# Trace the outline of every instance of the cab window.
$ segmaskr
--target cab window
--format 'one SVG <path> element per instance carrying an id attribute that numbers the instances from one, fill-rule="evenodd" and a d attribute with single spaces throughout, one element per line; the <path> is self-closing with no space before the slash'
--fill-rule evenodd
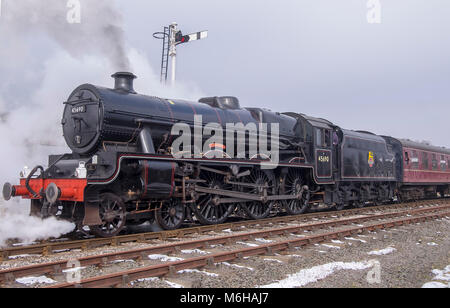
<path id="1" fill-rule="evenodd" d="M 324 144 L 326 147 L 330 147 L 331 145 L 331 131 L 329 130 L 324 130 L 325 137 L 324 139 L 325 143 Z"/>
<path id="2" fill-rule="evenodd" d="M 322 133 L 321 129 L 316 128 L 315 130 L 316 140 L 316 146 L 317 146 L 321 147 L 322 145 Z"/>
<path id="3" fill-rule="evenodd" d="M 329 148 L 331 145 L 331 131 L 326 129 L 320 128 L 315 128 L 316 142 L 316 146 L 319 147 L 324 147 Z"/>

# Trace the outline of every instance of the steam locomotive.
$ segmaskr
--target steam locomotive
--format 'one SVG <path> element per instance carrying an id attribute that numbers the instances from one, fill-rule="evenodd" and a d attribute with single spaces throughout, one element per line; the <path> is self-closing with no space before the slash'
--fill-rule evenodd
<path id="1" fill-rule="evenodd" d="M 49 156 L 48 167 L 37 166 L 30 171 L 27 167 L 22 171 L 19 185 L 4 184 L 3 195 L 6 200 L 20 196 L 31 201 L 31 215 L 42 217 L 54 216 L 75 222 L 80 229 L 88 226 L 92 233 L 103 238 L 118 235 L 126 226 L 150 221 L 158 223 L 163 229 L 178 229 L 186 220 L 197 221 L 203 224 L 217 224 L 226 221 L 230 215 L 243 214 L 252 219 L 262 219 L 275 212 L 283 211 L 291 215 L 304 213 L 317 204 L 340 210 L 347 206 L 361 207 L 396 200 L 407 200 L 441 196 L 450 193 L 450 150 L 366 132 L 343 129 L 324 119 L 311 117 L 300 113 L 280 113 L 260 108 L 242 108 L 236 97 L 213 97 L 201 99 L 197 102 L 166 99 L 137 94 L 133 88 L 134 74 L 125 72 L 113 74 L 115 85 L 112 89 L 86 84 L 75 89 L 66 101 L 62 121 L 64 138 L 73 153 Z M 187 130 L 202 130 L 200 141 L 189 136 L 183 140 L 194 142 L 180 150 L 174 145 L 178 139 L 173 129 L 177 126 Z M 234 124 L 234 128 L 226 143 L 216 142 L 229 133 L 229 123 Z M 237 158 L 229 154 L 229 148 L 241 150 Z M 214 129 L 208 128 L 208 123 L 215 123 Z M 267 143 L 257 142 L 267 138 Z"/>

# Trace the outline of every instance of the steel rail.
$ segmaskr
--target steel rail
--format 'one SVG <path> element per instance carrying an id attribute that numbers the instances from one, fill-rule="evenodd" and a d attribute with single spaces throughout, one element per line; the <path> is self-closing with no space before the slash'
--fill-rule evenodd
<path id="1" fill-rule="evenodd" d="M 165 254 L 176 253 L 183 249 L 205 248 L 211 245 L 225 244 L 232 244 L 240 240 L 250 240 L 259 237 L 271 237 L 281 235 L 286 235 L 298 233 L 305 230 L 313 230 L 365 222 L 367 221 L 385 219 L 407 215 L 414 215 L 445 210 L 450 209 L 450 204 L 446 205 L 427 208 L 409 210 L 400 212 L 388 213 L 345 219 L 296 226 L 292 226 L 266 230 L 235 234 L 192 241 L 175 243 L 119 252 L 90 256 L 77 259 L 78 264 L 82 267 L 96 265 L 100 265 L 119 260 L 126 259 L 134 259 L 141 260 L 146 259 L 149 254 Z M 61 275 L 63 270 L 68 269 L 69 260 L 66 259 L 48 263 L 38 264 L 22 267 L 13 268 L 5 270 L 0 270 L 0 283 L 10 282 L 18 278 L 33 275 L 42 275 L 46 274 Z"/>
<path id="2" fill-rule="evenodd" d="M 300 247 L 325 241 L 368 231 L 372 231 L 435 219 L 450 215 L 449 211 L 446 212 L 438 213 L 415 217 L 399 219 L 391 221 L 374 224 L 368 226 L 358 227 L 301 238 L 266 244 L 255 247 L 247 248 L 231 251 L 218 253 L 206 256 L 197 257 L 179 261 L 176 261 L 119 272 L 107 275 L 94 277 L 82 280 L 79 282 L 70 282 L 50 286 L 47 288 L 68 288 L 79 287 L 90 288 L 97 287 L 126 286 L 131 282 L 140 279 L 151 277 L 160 277 L 170 274 L 174 274 L 181 270 L 208 267 L 217 263 L 228 262 L 246 257 L 268 254 Z"/>
<path id="3" fill-rule="evenodd" d="M 96 238 L 74 241 L 52 242 L 48 242 L 40 244 L 7 248 L 0 250 L 0 261 L 8 260 L 10 256 L 14 256 L 26 254 L 40 254 L 46 256 L 51 254 L 74 249 L 79 249 L 86 250 L 104 246 L 117 246 L 123 243 L 138 242 L 146 243 L 155 240 L 165 240 L 171 238 L 179 238 L 194 234 L 202 234 L 210 232 L 220 232 L 227 229 L 236 230 L 243 227 L 261 226 L 280 223 L 287 223 L 299 221 L 306 221 L 312 218 L 327 218 L 335 215 L 342 216 L 356 215 L 370 212 L 409 207 L 429 205 L 436 203 L 448 203 L 449 199 L 437 199 L 435 200 L 423 200 L 412 203 L 393 204 L 335 211 L 318 212 L 298 215 L 278 216 L 257 220 L 247 220 L 236 222 L 230 222 L 222 224 L 198 226 L 165 231 L 140 233 L 136 234 L 123 235 L 109 238 Z"/>

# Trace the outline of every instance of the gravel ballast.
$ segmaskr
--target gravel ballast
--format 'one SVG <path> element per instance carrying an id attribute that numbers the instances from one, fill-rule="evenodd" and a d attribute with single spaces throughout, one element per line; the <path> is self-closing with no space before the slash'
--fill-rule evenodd
<path id="1" fill-rule="evenodd" d="M 261 256 L 246 258 L 230 263 L 226 262 L 202 269 L 186 271 L 162 278 L 150 278 L 132 282 L 128 287 L 145 288 L 169 288 L 184 287 L 207 288 L 302 287 L 344 287 L 348 288 L 361 287 L 449 287 L 450 265 L 450 220 L 448 218 L 404 226 L 343 238 L 269 256 Z M 84 278 L 160 263 L 166 260 L 190 258 L 196 256 L 255 245 L 260 245 L 267 241 L 275 241 L 281 238 L 269 238 L 237 243 L 229 246 L 198 250 L 186 250 L 170 256 L 153 256 L 149 261 L 139 262 L 127 260 L 100 267 L 88 267 L 80 270 Z M 80 251 L 73 251 L 47 257 L 27 256 L 15 258 L 0 264 L 0 269 L 67 257 L 85 255 Z M 45 285 L 46 277 L 36 277 L 40 279 L 19 280 L 14 284 L 18 287 L 38 287 Z M 99 248 L 89 254 L 136 248 L 145 244 L 126 244 L 118 247 Z M 306 236 L 315 232 L 305 232 Z M 51 276 L 47 278 L 61 280 Z M 40 283 L 22 283 L 37 281 Z"/>

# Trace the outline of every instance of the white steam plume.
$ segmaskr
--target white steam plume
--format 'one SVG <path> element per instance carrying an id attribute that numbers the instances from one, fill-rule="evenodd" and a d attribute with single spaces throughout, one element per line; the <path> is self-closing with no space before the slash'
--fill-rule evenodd
<path id="1" fill-rule="evenodd" d="M 17 185 L 19 172 L 23 166 L 47 165 L 48 155 L 70 152 L 65 144 L 60 123 L 64 102 L 77 86 L 84 83 L 91 83 L 102 86 L 113 87 L 114 82 L 110 75 L 119 70 L 125 70 L 127 66 L 137 68 L 133 71 L 138 77 L 135 86 L 136 91 L 140 93 L 173 98 L 198 99 L 202 94 L 195 86 L 179 85 L 175 88 L 166 88 L 161 86 L 158 76 L 151 67 L 143 53 L 125 46 L 120 25 L 120 15 L 113 10 L 109 1 L 83 0 L 82 23 L 78 30 L 69 29 L 66 35 L 65 5 L 62 20 L 58 23 L 61 7 L 52 8 L 53 4 L 67 1 L 9 0 L 3 2 L 3 14 L 0 20 L 0 42 L 9 42 L 0 46 L 0 139 L 2 143 L 0 150 L 0 188 L 6 181 Z M 7 202 L 0 199 L 0 247 L 8 238 L 17 238 L 27 242 L 48 237 L 57 237 L 72 230 L 73 224 L 52 219 L 43 221 L 28 216 L 29 210 L 29 202 L 16 200 Z M 118 35 L 118 41 L 102 37 L 106 25 L 117 27 L 112 32 Z M 105 11 L 108 16 L 115 16 L 113 25 L 104 15 Z M 113 46 L 120 43 L 122 52 L 118 52 Z M 97 16 L 96 20 L 90 24 L 88 16 Z M 20 6 L 26 6 L 28 13 L 19 11 Z M 34 12 L 31 20 L 27 22 L 30 12 Z"/>
<path id="2" fill-rule="evenodd" d="M 68 23 L 67 16 L 70 11 L 67 6 L 68 0 L 5 0 L 3 4 L 3 10 L 1 23 L 9 28 L 17 35 L 24 33 L 43 31 L 73 57 L 82 57 L 88 54 L 107 57 L 116 70 L 130 70 L 130 64 L 126 54 L 124 34 L 121 26 L 122 20 L 121 15 L 115 10 L 113 1 L 107 0 L 80 0 L 80 23 Z"/>

